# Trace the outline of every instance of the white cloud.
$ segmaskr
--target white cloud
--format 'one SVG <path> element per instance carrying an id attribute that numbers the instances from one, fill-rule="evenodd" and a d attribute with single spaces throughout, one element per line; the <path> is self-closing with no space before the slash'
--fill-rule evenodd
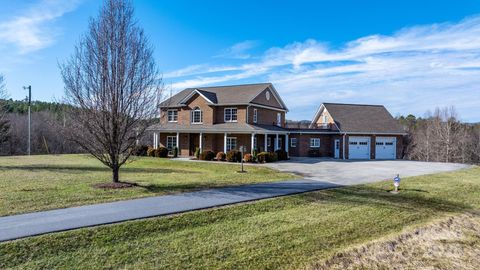
<path id="1" fill-rule="evenodd" d="M 380 35 L 370 35 L 347 43 L 341 48 L 331 48 L 324 43 L 314 40 L 293 43 L 281 48 L 272 48 L 264 52 L 257 60 L 237 65 L 230 65 L 222 72 L 223 67 L 204 64 L 197 70 L 183 70 L 180 77 L 172 76 L 173 88 L 178 90 L 184 87 L 245 82 L 270 81 L 274 83 L 291 110 L 290 117 L 298 119 L 309 118 L 319 103 L 325 101 L 385 104 L 394 114 L 414 113 L 420 115 L 436 106 L 444 106 L 455 105 L 465 120 L 480 121 L 480 111 L 478 107 L 480 98 L 480 16 L 473 16 L 456 23 L 446 23 L 406 28 L 388 36 Z"/>
<path id="2" fill-rule="evenodd" d="M 247 52 L 252 49 L 258 45 L 258 41 L 251 40 L 247 40 L 242 42 L 237 43 L 230 47 L 226 49 L 220 54 L 214 57 L 223 58 L 243 59 L 247 59 L 251 57 L 251 55 Z"/>
<path id="3" fill-rule="evenodd" d="M 80 0 L 43 0 L 23 10 L 16 16 L 0 21 L 0 47 L 11 46 L 15 47 L 21 55 L 47 47 L 53 43 L 59 34 L 58 29 L 53 26 L 52 22 L 56 19 L 73 10 L 78 6 Z"/>

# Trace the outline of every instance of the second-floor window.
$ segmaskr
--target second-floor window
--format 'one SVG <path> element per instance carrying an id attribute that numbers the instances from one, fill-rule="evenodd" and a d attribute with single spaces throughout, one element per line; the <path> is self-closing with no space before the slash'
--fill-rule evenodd
<path id="1" fill-rule="evenodd" d="M 225 108 L 224 113 L 224 121 L 227 122 L 237 122 L 237 108 Z"/>
<path id="2" fill-rule="evenodd" d="M 199 107 L 195 107 L 194 110 L 191 111 L 191 123 L 194 124 L 199 124 L 203 123 L 203 114 L 200 108 Z"/>
<path id="3" fill-rule="evenodd" d="M 178 120 L 178 110 L 168 110 L 168 122 L 177 122 Z"/>
<path id="4" fill-rule="evenodd" d="M 281 113 L 277 113 L 277 124 L 276 122 L 277 126 L 281 127 L 279 126 L 281 126 L 281 122 L 282 116 L 281 118 Z"/>
<path id="5" fill-rule="evenodd" d="M 253 123 L 257 123 L 258 119 L 258 113 L 257 109 L 254 109 L 253 112 Z"/>

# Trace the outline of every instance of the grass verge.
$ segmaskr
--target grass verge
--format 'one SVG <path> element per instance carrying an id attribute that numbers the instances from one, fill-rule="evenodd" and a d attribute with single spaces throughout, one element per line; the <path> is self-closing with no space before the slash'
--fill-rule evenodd
<path id="1" fill-rule="evenodd" d="M 141 157 L 122 168 L 120 175 L 122 181 L 138 183 L 138 187 L 112 190 L 108 189 L 95 188 L 94 185 L 111 182 L 111 171 L 95 159 L 85 155 L 46 155 L 44 156 L 26 156 L 0 157 L 0 216 L 43 210 L 103 202 L 173 193 L 216 187 L 263 182 L 268 182 L 296 178 L 291 174 L 278 172 L 264 167 L 249 166 L 247 174 L 237 174 L 240 165 L 174 161 L 167 159 Z"/>
<path id="2" fill-rule="evenodd" d="M 407 227 L 414 227 L 442 217 L 479 210 L 480 204 L 480 168 L 476 167 L 471 169 L 433 175 L 405 178 L 402 182 L 401 194 L 390 194 L 391 182 L 385 182 L 320 191 L 235 206 L 188 213 L 176 216 L 149 219 L 35 237 L 0 244 L 0 268 L 19 268 L 34 269 L 57 268 L 114 268 L 137 269 L 151 268 L 162 269 L 289 269 L 315 266 L 316 262 L 323 261 L 340 252 L 376 239 L 396 235 Z"/>

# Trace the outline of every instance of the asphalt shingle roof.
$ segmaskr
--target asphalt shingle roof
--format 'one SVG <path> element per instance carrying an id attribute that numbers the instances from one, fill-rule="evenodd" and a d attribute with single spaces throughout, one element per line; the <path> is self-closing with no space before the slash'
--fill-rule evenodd
<path id="1" fill-rule="evenodd" d="M 325 107 L 338 126 L 341 131 L 346 132 L 385 133 L 405 133 L 404 129 L 396 119 L 394 119 L 384 106 L 380 105 L 349 104 L 329 103 L 322 103 Z"/>

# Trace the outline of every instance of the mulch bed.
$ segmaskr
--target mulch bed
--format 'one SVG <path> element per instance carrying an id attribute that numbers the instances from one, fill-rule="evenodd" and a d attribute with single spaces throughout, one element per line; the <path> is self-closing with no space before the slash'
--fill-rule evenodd
<path id="1" fill-rule="evenodd" d="M 109 182 L 111 183 L 101 183 L 93 185 L 93 187 L 103 189 L 119 189 L 130 188 L 138 186 L 136 183 L 122 182 L 113 183 L 115 182 Z"/>

